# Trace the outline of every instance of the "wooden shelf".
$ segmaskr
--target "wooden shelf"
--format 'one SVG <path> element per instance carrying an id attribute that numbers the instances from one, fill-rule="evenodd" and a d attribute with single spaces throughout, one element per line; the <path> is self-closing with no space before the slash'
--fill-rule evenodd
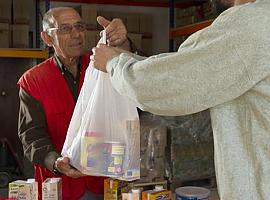
<path id="1" fill-rule="evenodd" d="M 135 6 L 154 7 L 169 7 L 169 0 L 166 1 L 162 0 L 151 0 L 147 1 L 139 0 L 50 0 L 53 1 L 66 2 L 81 3 L 100 4 L 120 5 L 127 6 Z M 195 0 L 188 0 L 190 1 L 179 2 L 177 3 L 176 1 L 175 6 L 177 8 L 183 8 L 190 7 L 190 6 L 202 4 L 204 2 L 206 2 L 206 0 L 199 0 L 201 1 Z"/>
<path id="2" fill-rule="evenodd" d="M 170 38 L 171 39 L 176 38 L 176 37 L 189 35 L 206 27 L 210 25 L 211 25 L 214 20 L 215 19 L 212 19 L 208 20 L 201 22 L 185 26 L 176 28 L 170 29 L 170 34 L 169 32 Z"/>
<path id="3" fill-rule="evenodd" d="M 48 52 L 47 50 L 39 49 L 27 49 L 9 48 L 0 48 L 0 57 L 5 57 L 22 58 L 40 58 L 45 59 L 49 57 Z"/>

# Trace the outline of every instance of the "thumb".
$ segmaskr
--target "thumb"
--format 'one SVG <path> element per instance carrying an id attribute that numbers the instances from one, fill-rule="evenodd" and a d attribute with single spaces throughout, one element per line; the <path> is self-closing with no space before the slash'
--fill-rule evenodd
<path id="1" fill-rule="evenodd" d="M 105 18 L 101 16 L 98 16 L 97 18 L 97 22 L 102 26 L 103 26 L 104 29 L 109 25 L 110 21 Z"/>

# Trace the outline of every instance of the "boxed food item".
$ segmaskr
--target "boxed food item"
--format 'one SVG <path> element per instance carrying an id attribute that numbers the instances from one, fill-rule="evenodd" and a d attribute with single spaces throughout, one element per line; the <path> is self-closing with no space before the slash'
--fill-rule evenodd
<path id="1" fill-rule="evenodd" d="M 129 187 L 127 182 L 113 179 L 109 178 L 108 178 L 104 180 L 104 200 L 122 200 L 122 193 L 128 192 L 130 188 Z"/>
<path id="2" fill-rule="evenodd" d="M 150 38 L 143 38 L 142 41 L 142 50 L 145 54 L 150 56 L 150 54 L 151 56 L 153 51 L 152 47 L 153 49 L 152 39 Z"/>
<path id="3" fill-rule="evenodd" d="M 152 33 L 153 31 L 153 17 L 150 15 L 140 15 L 139 20 L 139 30 L 140 28 L 139 32 L 142 33 Z"/>
<path id="4" fill-rule="evenodd" d="M 140 29 L 139 24 L 139 14 L 127 14 L 126 19 L 127 30 L 130 32 L 137 33 L 139 33 Z"/>
<path id="5" fill-rule="evenodd" d="M 62 179 L 60 178 L 47 178 L 42 184 L 42 200 L 62 200 Z"/>
<path id="6" fill-rule="evenodd" d="M 38 200 L 38 186 L 34 179 L 28 179 L 27 181 L 21 180 L 17 180 L 10 183 L 9 184 L 9 198 L 14 198 L 18 200 Z"/>
<path id="7" fill-rule="evenodd" d="M 142 34 L 130 33 L 128 33 L 128 36 L 129 38 L 133 43 L 137 49 L 141 50 L 142 46 Z"/>
<path id="8" fill-rule="evenodd" d="M 98 39 L 96 39 L 99 35 L 99 31 L 87 30 L 85 34 L 85 51 L 91 51 L 92 48 L 96 46 L 96 40 Z"/>
<path id="9" fill-rule="evenodd" d="M 29 25 L 19 24 L 15 24 L 13 25 L 12 26 L 12 47 L 19 48 L 29 48 Z"/>
<path id="10" fill-rule="evenodd" d="M 0 48 L 9 48 L 10 44 L 10 27 L 8 23 L 0 23 Z"/>
<path id="11" fill-rule="evenodd" d="M 81 7 L 81 16 L 83 20 L 87 25 L 88 28 L 91 29 L 96 29 L 97 25 L 97 19 L 96 21 L 97 15 L 97 9 L 95 4 L 82 4 Z"/>
<path id="12" fill-rule="evenodd" d="M 171 200 L 172 198 L 172 192 L 169 190 L 163 189 L 163 187 L 161 186 L 156 186 L 155 189 L 151 190 L 143 191 L 142 194 L 142 200 L 161 200 L 159 199 L 167 200 Z"/>
<path id="13" fill-rule="evenodd" d="M 5 0 L 3 1 L 4 0 L 0 1 L 0 22 L 7 23 L 11 23 L 11 8 L 12 0 Z"/>
<path id="14" fill-rule="evenodd" d="M 16 24 L 29 24 L 30 22 L 30 17 L 32 1 L 30 0 L 13 0 L 13 22 Z"/>

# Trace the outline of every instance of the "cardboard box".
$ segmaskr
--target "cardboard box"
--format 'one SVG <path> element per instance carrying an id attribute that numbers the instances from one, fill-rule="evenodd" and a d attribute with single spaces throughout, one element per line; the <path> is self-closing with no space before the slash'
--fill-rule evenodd
<path id="1" fill-rule="evenodd" d="M 126 25 L 128 32 L 139 33 L 140 31 L 139 16 L 138 14 L 128 14 L 126 17 Z"/>
<path id="2" fill-rule="evenodd" d="M 12 47 L 19 48 L 29 48 L 29 25 L 18 24 L 14 24 L 13 26 L 12 24 Z"/>
<path id="3" fill-rule="evenodd" d="M 112 178 L 108 178 L 104 180 L 104 200 L 122 200 L 122 193 L 128 192 L 130 189 L 127 182 L 122 181 L 118 180 L 110 179 Z"/>
<path id="4" fill-rule="evenodd" d="M 97 19 L 96 21 L 97 15 L 97 9 L 95 4 L 82 4 L 81 7 L 81 16 L 83 20 L 87 25 L 87 28 L 90 29 L 96 29 L 97 27 Z"/>
<path id="5" fill-rule="evenodd" d="M 32 1 L 30 0 L 13 0 L 13 20 L 14 24 L 29 24 L 30 22 L 30 17 Z"/>
<path id="6" fill-rule="evenodd" d="M 27 181 L 19 180 L 14 181 L 10 183 L 9 184 L 9 198 L 15 198 L 18 200 L 38 200 L 38 186 L 37 181 L 36 183 L 34 179 L 28 179 Z"/>
<path id="7" fill-rule="evenodd" d="M 12 3 L 12 0 L 4 0 L 0 1 L 0 22 L 7 23 L 11 23 L 11 15 L 12 5 L 11 7 Z"/>
<path id="8" fill-rule="evenodd" d="M 161 199 L 166 200 L 171 200 L 172 198 L 172 192 L 167 190 L 158 191 L 150 190 L 151 191 L 146 191 L 142 192 L 142 200 L 157 200 Z"/>
<path id="9" fill-rule="evenodd" d="M 9 48 L 10 46 L 10 27 L 8 23 L 0 23 L 0 48 Z"/>
<path id="10" fill-rule="evenodd" d="M 152 33 L 153 31 L 153 17 L 149 15 L 140 15 L 139 20 L 139 29 L 140 27 L 139 32 L 142 33 Z"/>
<path id="11" fill-rule="evenodd" d="M 128 36 L 137 49 L 141 50 L 142 48 L 142 36 L 141 34 L 129 33 L 128 32 Z"/>
<path id="12" fill-rule="evenodd" d="M 97 35 L 99 35 L 99 31 L 86 31 L 85 36 L 85 51 L 91 51 L 92 48 L 96 46 L 97 42 L 96 41 Z"/>
<path id="13" fill-rule="evenodd" d="M 47 178 L 42 184 L 42 200 L 62 200 L 62 179 L 60 178 Z"/>
<path id="14" fill-rule="evenodd" d="M 142 40 L 142 50 L 147 56 L 151 56 L 152 54 L 152 39 L 144 38 Z"/>

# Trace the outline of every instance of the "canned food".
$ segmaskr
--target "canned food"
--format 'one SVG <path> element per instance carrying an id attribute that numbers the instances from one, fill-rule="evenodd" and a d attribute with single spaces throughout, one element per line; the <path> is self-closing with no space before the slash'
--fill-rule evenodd
<path id="1" fill-rule="evenodd" d="M 205 188 L 192 186 L 187 186 L 178 188 L 175 190 L 176 194 L 176 199 L 179 200 L 208 200 L 210 194 L 210 190 Z"/>

